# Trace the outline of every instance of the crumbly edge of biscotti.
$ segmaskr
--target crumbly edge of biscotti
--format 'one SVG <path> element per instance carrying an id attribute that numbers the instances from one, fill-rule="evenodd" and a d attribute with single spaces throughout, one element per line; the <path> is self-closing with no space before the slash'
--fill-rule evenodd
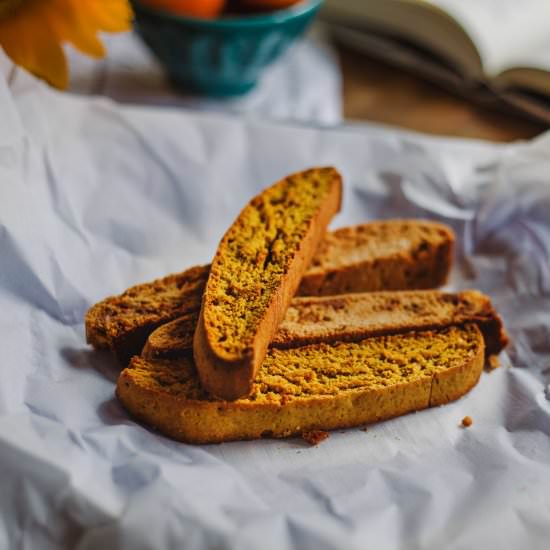
<path id="1" fill-rule="evenodd" d="M 443 404 L 458 399 L 474 387 L 479 379 L 484 363 L 484 343 L 479 329 L 474 326 L 465 329 L 476 333 L 475 352 L 465 357 L 462 363 L 409 382 L 399 383 L 382 388 L 344 391 L 331 396 L 326 395 L 294 399 L 277 403 L 258 403 L 248 400 L 229 402 L 218 400 L 206 401 L 186 398 L 146 387 L 133 377 L 132 368 L 125 369 L 120 375 L 117 385 L 117 395 L 127 410 L 138 420 L 174 439 L 185 442 L 199 444 L 268 437 L 278 438 L 291 436 L 314 430 L 328 430 L 358 426 Z"/>
<path id="2" fill-rule="evenodd" d="M 118 296 L 111 296 L 92 306 L 86 313 L 85 320 L 86 341 L 96 349 L 111 349 L 116 356 L 123 361 L 139 353 L 149 334 L 159 326 L 190 312 L 199 310 L 202 298 L 202 292 L 208 276 L 209 266 L 195 266 L 182 272 L 131 287 Z"/>
<path id="3" fill-rule="evenodd" d="M 501 319 L 493 307 L 489 297 L 477 291 L 467 290 L 457 293 L 434 291 L 403 291 L 349 294 L 330 297 L 311 297 L 294 299 L 270 346 L 275 348 L 286 349 L 319 343 L 330 343 L 338 341 L 353 342 L 370 337 L 418 331 L 435 330 L 474 322 L 483 333 L 487 355 L 499 354 L 509 341 Z M 166 324 L 151 333 L 141 356 L 150 359 L 173 359 L 189 354 L 197 315 L 192 314 Z M 410 322 L 391 323 L 388 319 L 393 309 L 408 312 Z M 373 309 L 369 320 L 365 313 L 357 317 L 358 321 L 351 318 L 356 304 L 367 305 Z M 449 309 L 449 317 L 426 315 L 427 309 L 440 306 Z"/>
<path id="4" fill-rule="evenodd" d="M 191 313 L 167 323 L 158 328 L 150 334 L 144 347 L 141 353 L 141 357 L 152 359 L 177 359 L 179 356 L 192 354 L 193 338 L 198 318 L 198 313 Z"/>
<path id="5" fill-rule="evenodd" d="M 451 269 L 454 252 L 455 237 L 451 228 L 441 223 L 424 220 L 414 220 L 398 219 L 372 222 L 355 226 L 345 227 L 330 233 L 320 247 L 307 276 L 301 282 L 298 293 L 305 296 L 309 295 L 324 296 L 344 293 L 436 288 L 446 283 Z M 367 237 L 376 244 L 376 254 L 372 250 L 362 251 L 362 244 Z M 406 247 L 395 249 L 394 243 L 407 243 Z M 345 258 L 348 249 L 353 249 L 352 257 Z M 337 256 L 338 262 L 334 263 L 333 256 Z"/>
<path id="6" fill-rule="evenodd" d="M 475 323 L 483 334 L 488 355 L 497 354 L 508 345 L 508 336 L 501 319 L 488 296 L 476 290 L 467 290 L 459 292 L 446 292 L 435 290 L 416 290 L 412 291 L 389 291 L 347 294 L 317 297 L 296 297 L 291 303 L 286 315 L 270 345 L 275 348 L 284 349 L 324 342 L 344 341 L 351 342 L 370 337 L 416 331 L 436 330 L 468 323 Z"/>
<path id="7" fill-rule="evenodd" d="M 325 240 L 320 246 L 310 267 L 311 271 L 339 268 L 342 254 L 347 250 L 353 250 L 356 263 L 362 262 L 365 258 L 355 253 L 357 248 L 361 249 L 368 243 L 367 249 L 361 250 L 361 254 L 367 255 L 369 259 L 385 258 L 390 255 L 398 255 L 403 252 L 417 256 L 430 245 L 438 246 L 448 242 L 455 243 L 455 237 L 453 229 L 446 224 L 432 220 L 422 219 L 395 218 L 384 220 L 377 220 L 339 228 L 328 233 Z M 372 253 L 375 248 L 377 253 Z"/>

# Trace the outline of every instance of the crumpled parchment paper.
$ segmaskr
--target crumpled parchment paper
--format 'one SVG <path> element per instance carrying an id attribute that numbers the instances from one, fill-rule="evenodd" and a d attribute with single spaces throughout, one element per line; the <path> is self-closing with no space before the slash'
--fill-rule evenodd
<path id="1" fill-rule="evenodd" d="M 61 95 L 22 75 L 9 88 L 0 75 L 0 468 L 0 548 L 151 549 L 393 549 L 548 548 L 550 532 L 550 136 L 514 146 L 435 138 L 389 129 L 362 125 L 323 130 L 166 109 L 120 106 L 106 100 Z M 345 176 L 345 205 L 335 227 L 375 218 L 419 216 L 446 221 L 458 232 L 458 255 L 449 288 L 476 287 L 491 295 L 513 339 L 498 370 L 484 373 L 477 388 L 456 403 L 367 427 L 334 432 L 327 441 L 312 449 L 300 440 L 242 442 L 198 447 L 173 442 L 131 421 L 113 395 L 118 368 L 108 354 L 94 352 L 84 344 L 83 315 L 90 304 L 133 285 L 210 259 L 223 232 L 250 196 L 291 171 L 333 163 Z M 458 427 L 465 414 L 475 421 L 469 430 Z"/>

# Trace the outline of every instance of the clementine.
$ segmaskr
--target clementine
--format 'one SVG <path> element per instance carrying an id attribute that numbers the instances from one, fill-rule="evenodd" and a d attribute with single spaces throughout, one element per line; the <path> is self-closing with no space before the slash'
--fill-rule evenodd
<path id="1" fill-rule="evenodd" d="M 217 18 L 221 13 L 225 4 L 225 0 L 141 0 L 142 3 L 149 6 L 163 9 L 179 15 L 189 16 L 201 18 Z"/>

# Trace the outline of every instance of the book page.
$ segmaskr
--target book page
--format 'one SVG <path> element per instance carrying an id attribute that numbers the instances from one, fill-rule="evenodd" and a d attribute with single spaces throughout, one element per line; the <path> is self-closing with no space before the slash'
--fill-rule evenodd
<path id="1" fill-rule="evenodd" d="M 436 4 L 422 0 L 326 0 L 322 13 L 325 20 L 332 25 L 337 25 L 341 28 L 347 26 L 354 31 L 363 30 L 367 33 L 377 32 L 408 41 L 431 52 L 444 61 L 445 66 L 450 65 L 467 80 L 479 80 L 483 78 L 482 63 L 475 45 L 461 24 L 445 11 L 439 8 Z"/>
<path id="2" fill-rule="evenodd" d="M 476 45 L 481 58 L 485 74 L 491 78 L 506 70 L 515 66 L 518 59 L 526 60 L 533 54 L 540 50 L 540 44 L 544 43 L 550 34 L 550 0 L 418 0 L 421 2 L 434 5 L 447 12 L 460 23 Z"/>

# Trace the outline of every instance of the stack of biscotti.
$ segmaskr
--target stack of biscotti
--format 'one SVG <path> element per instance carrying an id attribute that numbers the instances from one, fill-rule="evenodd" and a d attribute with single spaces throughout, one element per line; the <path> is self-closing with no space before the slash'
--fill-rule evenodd
<path id="1" fill-rule="evenodd" d="M 170 436 L 183 441 L 202 443 L 261 437 L 281 437 L 316 430 L 353 426 L 448 402 L 465 394 L 478 380 L 486 354 L 498 353 L 508 341 L 501 321 L 487 297 L 473 290 L 456 294 L 409 289 L 435 288 L 445 282 L 451 263 L 454 236 L 446 226 L 429 222 L 402 220 L 375 222 L 326 234 L 326 227 L 341 204 L 341 176 L 331 168 L 311 170 L 288 177 L 262 193 L 248 204 L 222 239 L 212 264 L 134 288 L 91 307 L 86 319 L 87 340 L 97 348 L 110 348 L 122 362 L 135 355 L 117 383 L 117 397 L 136 418 Z M 293 298 L 294 294 L 311 295 L 307 298 Z"/>
<path id="2" fill-rule="evenodd" d="M 270 344 L 271 348 L 288 349 L 329 342 L 357 342 L 370 337 L 440 329 L 451 326 L 461 326 L 465 324 L 476 324 L 484 337 L 485 351 L 488 356 L 497 354 L 505 347 L 507 340 L 502 321 L 495 311 L 489 298 L 478 291 L 470 290 L 455 293 L 436 290 L 416 290 L 395 292 L 386 291 L 336 295 L 327 297 L 295 298 L 287 310 L 286 314 Z M 199 313 L 194 312 L 163 325 L 151 333 L 141 353 L 142 357 L 153 359 L 175 359 L 192 354 L 193 338 Z"/>
<path id="3" fill-rule="evenodd" d="M 298 298 L 293 301 L 273 340 L 249 395 L 232 401 L 215 399 L 201 386 L 193 359 L 192 343 L 198 315 L 192 314 L 163 325 L 150 335 L 141 356 L 133 358 L 130 366 L 122 372 L 117 387 L 117 394 L 128 410 L 138 419 L 171 437 L 185 442 L 206 443 L 265 437 L 283 437 L 322 430 L 355 426 L 446 403 L 463 395 L 477 382 L 484 363 L 484 355 L 498 353 L 508 342 L 502 323 L 487 297 L 476 291 L 446 293 L 434 290 L 362 293 L 320 298 Z"/>
<path id="4" fill-rule="evenodd" d="M 454 242 L 453 232 L 443 224 L 422 220 L 388 220 L 367 223 L 326 233 L 309 267 L 302 278 L 297 296 L 325 296 L 345 293 L 436 288 L 445 284 L 451 266 Z M 131 357 L 140 354 L 149 334 L 159 326 L 185 315 L 199 311 L 210 266 L 196 266 L 151 282 L 134 286 L 119 295 L 106 298 L 89 309 L 86 316 L 86 341 L 97 349 L 110 349 L 122 366 L 127 366 Z"/>

